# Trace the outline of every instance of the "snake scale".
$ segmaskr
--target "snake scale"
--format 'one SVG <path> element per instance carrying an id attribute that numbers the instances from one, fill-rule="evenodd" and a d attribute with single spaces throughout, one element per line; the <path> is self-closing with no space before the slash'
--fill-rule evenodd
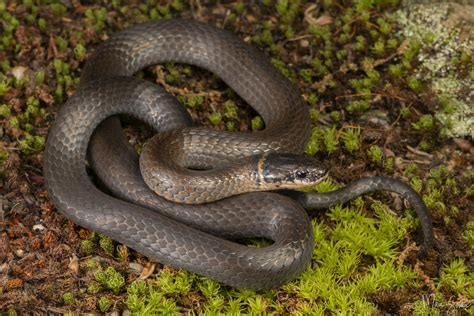
<path id="1" fill-rule="evenodd" d="M 44 164 L 44 173 L 49 194 L 54 204 L 67 218 L 84 227 L 107 235 L 156 261 L 204 275 L 232 286 L 258 290 L 279 286 L 300 274 L 310 262 L 314 245 L 311 223 L 303 207 L 310 209 L 323 208 L 368 192 L 384 190 L 397 192 L 408 200 L 421 220 L 423 235 L 423 249 L 431 248 L 433 240 L 431 221 L 422 199 L 403 182 L 385 177 L 363 178 L 340 190 L 324 194 L 289 191 L 286 195 L 273 192 L 248 192 L 284 188 L 293 188 L 307 181 L 316 183 L 324 177 L 325 171 L 314 159 L 301 155 L 310 131 L 309 111 L 296 88 L 275 69 L 263 54 L 228 32 L 200 22 L 181 20 L 165 20 L 141 24 L 120 32 L 101 44 L 88 60 L 82 74 L 80 87 L 60 109 L 47 139 Z M 168 62 L 191 64 L 213 72 L 259 113 L 265 121 L 265 130 L 253 133 L 233 133 L 193 127 L 189 114 L 177 100 L 157 85 L 132 76 L 136 72 L 148 66 Z M 145 145 L 145 158 L 139 158 L 128 143 L 116 114 L 129 114 L 153 127 L 158 134 L 150 142 L 159 146 Z M 165 174 L 160 180 L 146 179 L 166 191 L 162 198 L 151 191 L 141 174 L 140 164 L 153 168 L 155 163 L 149 160 L 154 156 L 159 158 Z M 240 238 L 264 237 L 274 241 L 270 246 L 260 248 L 250 247 L 237 243 Z M 87 175 L 86 159 L 112 195 L 107 194 L 97 188 Z M 205 182 L 191 180 L 190 175 L 204 176 Z M 189 182 L 195 182 L 195 187 L 190 189 L 185 186 Z M 210 178 L 218 183 L 207 184 Z"/>

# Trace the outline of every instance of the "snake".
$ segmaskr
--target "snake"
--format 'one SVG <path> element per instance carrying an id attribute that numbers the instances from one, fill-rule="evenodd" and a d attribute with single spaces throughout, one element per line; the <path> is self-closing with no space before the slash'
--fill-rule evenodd
<path id="1" fill-rule="evenodd" d="M 142 23 L 116 33 L 97 47 L 88 59 L 82 71 L 79 87 L 59 109 L 47 139 L 43 167 L 47 191 L 55 207 L 68 219 L 85 228 L 104 234 L 161 264 L 183 269 L 208 277 L 233 287 L 260 290 L 277 287 L 297 277 L 310 264 L 314 247 L 312 224 L 305 209 L 323 209 L 369 192 L 391 191 L 399 194 L 408 201 L 419 217 L 423 236 L 422 250 L 427 250 L 433 246 L 432 224 L 427 208 L 418 194 L 402 181 L 383 176 L 362 178 L 341 189 L 326 193 L 302 193 L 292 189 L 322 181 L 327 173 L 323 163 L 302 153 L 311 130 L 308 107 L 297 88 L 275 68 L 263 52 L 228 31 L 194 20 L 171 19 Z M 250 133 L 221 131 L 195 126 L 185 107 L 162 87 L 133 75 L 146 67 L 165 63 L 179 63 L 193 65 L 211 72 L 221 79 L 262 116 L 265 126 L 263 130 Z M 157 133 L 145 145 L 140 157 L 129 143 L 119 120 L 118 114 L 130 115 L 154 129 Z M 249 238 L 263 238 L 272 241 L 267 246 L 257 247 L 246 244 Z M 97 181 L 91 180 L 90 169 L 94 171 Z M 98 180 L 106 189 L 96 185 Z"/>

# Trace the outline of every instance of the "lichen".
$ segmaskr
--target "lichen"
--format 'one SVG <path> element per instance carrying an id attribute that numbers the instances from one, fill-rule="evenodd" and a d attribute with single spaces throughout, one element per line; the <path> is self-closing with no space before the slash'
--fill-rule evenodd
<path id="1" fill-rule="evenodd" d="M 400 32 L 404 36 L 422 43 L 421 50 L 417 57 L 419 64 L 415 72 L 415 76 L 429 85 L 432 91 L 438 96 L 448 97 L 453 107 L 448 113 L 439 109 L 436 110 L 435 116 L 445 127 L 447 137 L 460 137 L 469 136 L 474 139 L 474 109 L 472 102 L 474 87 L 474 79 L 470 76 L 462 77 L 459 63 L 455 62 L 464 54 L 467 58 L 466 67 L 472 66 L 473 42 L 472 38 L 464 38 L 460 36 L 462 29 L 461 23 L 454 24 L 446 20 L 452 8 L 450 4 L 440 4 L 433 5 L 413 5 L 397 12 L 398 21 L 402 27 Z"/>

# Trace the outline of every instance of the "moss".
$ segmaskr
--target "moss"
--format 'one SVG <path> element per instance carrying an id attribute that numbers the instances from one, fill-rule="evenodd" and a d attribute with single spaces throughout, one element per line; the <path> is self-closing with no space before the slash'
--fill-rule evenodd
<path id="1" fill-rule="evenodd" d="M 444 266 L 441 273 L 440 279 L 439 286 L 447 286 L 451 288 L 451 290 L 458 294 L 465 295 L 473 297 L 474 291 L 472 284 L 474 281 L 474 275 L 469 270 L 462 258 L 454 258 L 449 264 Z"/>
<path id="2" fill-rule="evenodd" d="M 357 113 L 361 113 L 365 111 L 370 108 L 370 104 L 369 100 L 365 99 L 363 99 L 361 100 L 351 101 L 346 108 L 348 112 L 348 113 L 353 114 Z"/>
<path id="3" fill-rule="evenodd" d="M 53 15 L 57 16 L 61 16 L 63 15 L 67 12 L 67 8 L 63 5 L 60 3 L 51 3 L 49 6 L 50 9 L 53 14 Z"/>
<path id="4" fill-rule="evenodd" d="M 0 107 L 0 117 L 6 118 L 10 116 L 11 115 L 11 111 L 9 106 L 5 104 L 1 104 Z"/>
<path id="5" fill-rule="evenodd" d="M 334 153 L 338 148 L 339 140 L 338 142 L 337 134 L 337 130 L 336 125 L 334 125 L 330 128 L 325 128 L 323 131 L 323 141 L 327 153 L 330 154 Z"/>
<path id="6" fill-rule="evenodd" d="M 360 136 L 360 128 L 348 128 L 343 131 L 341 135 L 341 138 L 343 142 L 344 146 L 345 149 L 350 152 L 355 152 L 359 150 L 360 148 L 361 143 Z"/>
<path id="7" fill-rule="evenodd" d="M 280 60 L 276 59 L 277 58 L 272 58 L 271 61 L 274 66 L 286 77 L 291 81 L 293 82 L 295 81 L 295 77 L 293 73 L 286 67 L 285 63 Z"/>
<path id="8" fill-rule="evenodd" d="M 87 293 L 92 294 L 92 295 L 97 293 L 102 290 L 102 287 L 98 282 L 92 281 L 90 282 L 89 283 L 87 289 Z"/>
<path id="9" fill-rule="evenodd" d="M 93 252 L 95 247 L 94 243 L 90 240 L 82 240 L 81 243 L 81 250 L 87 255 L 91 255 Z"/>
<path id="10" fill-rule="evenodd" d="M 466 224 L 466 228 L 463 234 L 464 238 L 467 240 L 470 247 L 470 248 L 474 250 L 474 221 L 470 221 Z"/>
<path id="11" fill-rule="evenodd" d="M 110 237 L 100 234 L 99 241 L 100 248 L 101 248 L 107 253 L 111 255 L 115 254 L 114 253 L 114 243 L 112 239 Z"/>
<path id="12" fill-rule="evenodd" d="M 310 136 L 305 147 L 305 153 L 308 155 L 313 156 L 318 152 L 321 150 L 321 139 L 323 135 L 323 133 L 320 128 L 314 127 L 311 132 Z"/>
<path id="13" fill-rule="evenodd" d="M 429 114 L 421 116 L 419 120 L 419 121 L 415 123 L 412 123 L 412 127 L 416 130 L 420 131 L 427 132 L 431 131 L 434 127 L 433 117 Z"/>
<path id="14" fill-rule="evenodd" d="M 24 140 L 20 141 L 19 144 L 21 151 L 24 155 L 28 155 L 39 152 L 43 150 L 44 150 L 45 143 L 45 139 L 43 136 L 39 136 L 33 135 L 27 133 L 25 136 Z"/>
<path id="15" fill-rule="evenodd" d="M 98 304 L 99 310 L 103 313 L 107 312 L 110 308 L 112 305 L 112 303 L 107 297 L 103 296 L 99 299 Z"/>
<path id="16" fill-rule="evenodd" d="M 262 118 L 259 116 L 255 116 L 257 117 L 252 118 L 251 123 L 251 127 L 253 131 L 260 130 L 264 127 L 264 123 Z"/>
<path id="17" fill-rule="evenodd" d="M 370 161 L 371 161 L 377 165 L 382 165 L 382 163 L 384 156 L 382 151 L 379 146 L 373 145 L 372 145 L 367 152 L 367 155 Z"/>
<path id="18" fill-rule="evenodd" d="M 79 45 L 78 43 L 74 49 L 74 55 L 77 60 L 82 61 L 84 58 L 86 53 L 86 49 L 83 45 L 79 43 Z"/>
<path id="19" fill-rule="evenodd" d="M 36 72 L 35 73 L 35 80 L 38 85 L 39 85 L 43 84 L 45 77 L 45 72 L 41 70 L 40 70 Z"/>
<path id="20" fill-rule="evenodd" d="M 308 83 L 312 83 L 312 81 L 313 71 L 310 69 L 303 69 L 299 71 L 299 75 L 304 81 Z"/>
<path id="21" fill-rule="evenodd" d="M 118 294 L 120 290 L 125 284 L 125 280 L 123 276 L 112 267 L 108 267 L 105 271 L 100 268 L 95 271 L 94 274 L 95 279 L 103 286 L 108 289 L 113 290 L 114 294 Z"/>
<path id="22" fill-rule="evenodd" d="M 212 124 L 216 126 L 220 124 L 222 120 L 222 115 L 218 112 L 214 112 L 210 114 L 208 118 L 211 123 Z"/>
<path id="23" fill-rule="evenodd" d="M 74 294 L 70 292 L 67 292 L 62 295 L 62 299 L 64 303 L 70 305 L 74 304 L 75 301 Z"/>
<path id="24" fill-rule="evenodd" d="M 228 100 L 224 102 L 224 107 L 225 111 L 224 113 L 224 117 L 228 119 L 234 119 L 234 120 L 238 119 L 238 108 L 235 103 L 235 102 L 231 100 Z"/>
<path id="25" fill-rule="evenodd" d="M 204 97 L 200 96 L 194 96 L 187 98 L 186 103 L 187 106 L 191 108 L 196 108 L 200 106 L 204 103 Z"/>

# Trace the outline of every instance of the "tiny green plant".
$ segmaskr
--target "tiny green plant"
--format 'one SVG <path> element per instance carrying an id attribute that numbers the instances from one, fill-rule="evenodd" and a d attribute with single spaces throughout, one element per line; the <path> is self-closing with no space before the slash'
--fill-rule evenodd
<path id="1" fill-rule="evenodd" d="M 114 243 L 112 239 L 110 237 L 100 234 L 99 237 L 99 242 L 100 248 L 101 248 L 107 253 L 111 255 L 115 254 L 114 253 Z"/>
<path id="2" fill-rule="evenodd" d="M 360 147 L 360 128 L 358 127 L 356 128 L 348 128 L 343 131 L 341 135 L 341 138 L 343 142 L 344 146 L 345 149 L 350 152 L 356 152 Z"/>
<path id="3" fill-rule="evenodd" d="M 216 126 L 220 124 L 222 120 L 222 115 L 218 112 L 214 112 L 210 114 L 208 118 L 211 123 L 212 124 Z"/>
<path id="4" fill-rule="evenodd" d="M 264 124 L 263 119 L 259 116 L 255 116 L 251 121 L 251 127 L 253 131 L 257 130 L 261 130 L 264 126 Z"/>
<path id="5" fill-rule="evenodd" d="M 113 290 L 114 294 L 118 294 L 120 290 L 125 284 L 125 280 L 123 276 L 117 271 L 112 267 L 108 267 L 105 271 L 100 268 L 95 271 L 94 274 L 95 279 L 103 286 L 108 289 Z"/>
<path id="6" fill-rule="evenodd" d="M 423 115 L 416 123 L 412 123 L 412 127 L 416 130 L 418 131 L 427 132 L 431 131 L 434 127 L 434 121 L 432 115 L 428 114 L 427 115 Z"/>
<path id="7" fill-rule="evenodd" d="M 98 303 L 99 309 L 102 313 L 103 313 L 107 312 L 110 308 L 112 305 L 112 303 L 107 297 L 103 296 L 99 299 Z"/>
<path id="8" fill-rule="evenodd" d="M 70 305 L 74 304 L 75 301 L 74 294 L 70 292 L 67 292 L 63 294 L 62 298 L 64 303 Z"/>
<path id="9" fill-rule="evenodd" d="M 382 165 L 383 160 L 384 156 L 382 151 L 381 148 L 375 145 L 373 145 L 368 149 L 367 154 L 370 161 L 371 161 L 377 165 Z"/>

